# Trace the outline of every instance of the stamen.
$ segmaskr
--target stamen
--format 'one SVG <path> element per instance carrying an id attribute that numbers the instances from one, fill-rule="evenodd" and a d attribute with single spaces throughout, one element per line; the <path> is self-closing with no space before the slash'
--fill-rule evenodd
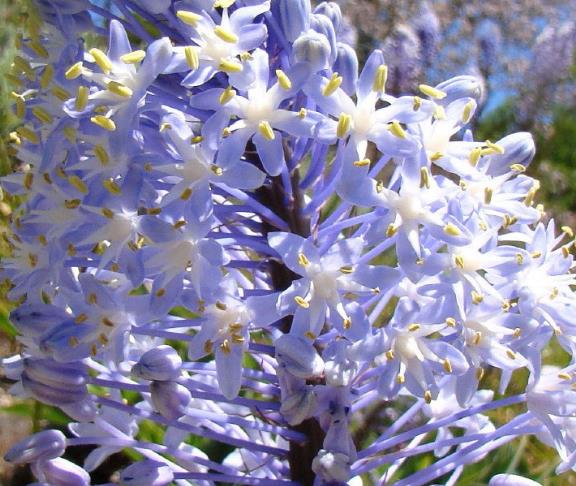
<path id="1" fill-rule="evenodd" d="M 280 69 L 275 70 L 278 81 L 278 85 L 279 83 L 280 87 L 286 90 L 290 90 L 292 87 L 292 83 L 288 76 Z"/>
<path id="2" fill-rule="evenodd" d="M 199 65 L 199 58 L 198 49 L 193 46 L 186 46 L 184 49 L 185 56 L 188 66 L 193 70 L 198 69 Z"/>
<path id="3" fill-rule="evenodd" d="M 230 101 L 230 100 L 236 96 L 236 91 L 230 86 L 226 87 L 219 97 L 219 102 L 222 106 L 223 105 Z"/>
<path id="4" fill-rule="evenodd" d="M 428 85 L 424 84 L 420 84 L 419 86 L 419 90 L 424 94 L 432 98 L 438 99 L 439 100 L 444 98 L 448 95 L 446 93 L 438 89 Z"/>
<path id="5" fill-rule="evenodd" d="M 89 95 L 89 91 L 88 87 L 84 86 L 79 86 L 77 90 L 77 93 L 75 103 L 75 109 L 78 111 L 83 111 L 86 106 L 88 101 Z"/>
<path id="6" fill-rule="evenodd" d="M 263 121 L 258 124 L 258 129 L 261 135 L 268 140 L 271 141 L 275 139 L 275 135 L 273 130 L 269 122 L 267 121 Z"/>
<path id="7" fill-rule="evenodd" d="M 107 89 L 111 92 L 119 96 L 129 98 L 133 95 L 132 89 L 128 87 L 121 83 L 114 81 L 110 81 L 107 85 Z"/>
<path id="8" fill-rule="evenodd" d="M 407 135 L 405 131 L 402 127 L 398 121 L 392 121 L 388 128 L 392 134 L 399 138 L 405 139 Z"/>
<path id="9" fill-rule="evenodd" d="M 137 50 L 120 56 L 120 60 L 124 63 L 127 64 L 135 64 L 141 61 L 145 58 L 146 54 L 146 52 L 142 50 Z"/>
<path id="10" fill-rule="evenodd" d="M 104 116 L 100 115 L 96 115 L 96 116 L 90 118 L 91 122 L 108 131 L 114 131 L 116 130 L 116 126 L 113 120 Z"/>
<path id="11" fill-rule="evenodd" d="M 336 133 L 338 138 L 344 138 L 350 128 L 352 118 L 349 114 L 341 113 L 338 120 L 337 128 Z"/>
<path id="12" fill-rule="evenodd" d="M 384 92 L 387 79 L 388 75 L 388 67 L 382 63 L 376 70 L 374 77 L 373 83 L 372 90 L 376 92 Z"/>
<path id="13" fill-rule="evenodd" d="M 177 17 L 184 23 L 193 27 L 197 26 L 202 17 L 199 15 L 193 12 L 181 10 L 176 12 Z"/>
<path id="14" fill-rule="evenodd" d="M 236 34 L 221 26 L 215 26 L 214 29 L 214 33 L 221 39 L 225 42 L 229 43 L 234 44 L 238 42 L 238 37 Z"/>
<path id="15" fill-rule="evenodd" d="M 329 96 L 333 94 L 340 86 L 343 80 L 343 78 L 336 73 L 333 73 L 332 77 L 330 79 L 323 89 L 324 90 L 322 92 L 323 96 Z"/>
<path id="16" fill-rule="evenodd" d="M 65 73 L 65 78 L 69 80 L 72 80 L 78 78 L 81 74 L 82 76 L 83 67 L 83 63 L 84 62 L 80 61 L 71 66 Z"/>
<path id="17" fill-rule="evenodd" d="M 111 71 L 113 66 L 112 63 L 108 57 L 104 52 L 97 48 L 93 48 L 88 51 L 93 57 L 96 63 L 105 74 L 109 74 Z"/>

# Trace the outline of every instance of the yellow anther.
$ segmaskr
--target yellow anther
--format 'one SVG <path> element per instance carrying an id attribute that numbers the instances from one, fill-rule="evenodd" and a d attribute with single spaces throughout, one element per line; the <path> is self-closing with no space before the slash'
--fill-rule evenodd
<path id="1" fill-rule="evenodd" d="M 524 262 L 524 258 L 522 254 L 521 253 L 517 253 L 516 256 L 516 261 L 518 265 L 522 265 Z"/>
<path id="2" fill-rule="evenodd" d="M 180 199 L 184 200 L 188 200 L 191 196 L 192 195 L 192 191 L 191 188 L 186 188 L 180 195 Z"/>
<path id="3" fill-rule="evenodd" d="M 350 115 L 345 113 L 341 113 L 338 120 L 337 128 L 336 133 L 338 138 L 344 138 L 349 131 L 352 119 Z"/>
<path id="4" fill-rule="evenodd" d="M 449 223 L 445 225 L 443 229 L 444 233 L 445 233 L 450 236 L 460 236 L 461 232 L 459 228 L 454 225 L 450 223 Z"/>
<path id="5" fill-rule="evenodd" d="M 114 214 L 113 211 L 108 208 L 105 207 L 101 209 L 101 212 L 105 217 L 109 219 L 113 219 L 114 218 Z"/>
<path id="6" fill-rule="evenodd" d="M 280 87 L 286 90 L 290 90 L 292 87 L 292 83 L 288 76 L 287 76 L 285 72 L 280 69 L 276 69 L 276 74 Z"/>
<path id="7" fill-rule="evenodd" d="M 531 253 L 531 257 L 535 259 L 540 258 L 542 255 L 543 254 L 539 251 L 535 251 Z"/>
<path id="8" fill-rule="evenodd" d="M 509 349 L 507 349 L 506 352 L 507 355 L 510 359 L 515 360 L 516 358 L 516 353 Z"/>
<path id="9" fill-rule="evenodd" d="M 107 89 L 111 92 L 117 95 L 122 97 L 129 98 L 133 95 L 132 89 L 119 82 L 115 81 L 111 81 L 107 83 Z"/>
<path id="10" fill-rule="evenodd" d="M 229 43 L 234 44 L 238 42 L 238 36 L 234 33 L 227 29 L 219 25 L 214 27 L 214 34 L 225 42 Z"/>
<path id="11" fill-rule="evenodd" d="M 307 110 L 305 108 L 301 108 L 299 111 L 297 116 L 301 119 L 304 119 L 307 115 Z"/>
<path id="12" fill-rule="evenodd" d="M 564 258 L 568 258 L 570 255 L 570 247 L 568 246 L 562 246 L 561 249 L 562 253 Z"/>
<path id="13" fill-rule="evenodd" d="M 52 80 L 53 78 L 54 73 L 54 69 L 52 65 L 48 63 L 44 69 L 41 76 L 40 77 L 40 85 L 42 89 L 46 89 Z"/>
<path id="14" fill-rule="evenodd" d="M 463 123 L 467 123 L 470 119 L 473 110 L 475 106 L 475 104 L 473 101 L 469 101 L 465 106 L 463 111 L 462 120 Z"/>
<path id="15" fill-rule="evenodd" d="M 398 230 L 398 228 L 393 225 L 395 224 L 391 223 L 390 223 L 387 228 L 386 233 L 385 233 L 387 237 L 391 237 L 395 235 Z"/>
<path id="16" fill-rule="evenodd" d="M 298 256 L 298 263 L 302 266 L 308 266 L 310 263 L 309 259 L 302 253 L 299 253 Z"/>
<path id="17" fill-rule="evenodd" d="M 419 90 L 424 94 L 432 98 L 438 99 L 439 100 L 444 98 L 448 95 L 446 93 L 438 89 L 428 85 L 424 84 L 420 84 L 419 86 Z"/>
<path id="18" fill-rule="evenodd" d="M 492 189 L 487 187 L 484 191 L 484 203 L 488 205 L 489 204 L 491 203 L 492 198 L 493 194 L 493 190 Z"/>
<path id="19" fill-rule="evenodd" d="M 297 304 L 301 307 L 307 309 L 305 308 L 309 308 L 310 303 L 300 296 L 295 296 L 294 299 Z"/>
<path id="20" fill-rule="evenodd" d="M 121 193 L 121 189 L 119 185 L 111 179 L 105 179 L 102 183 L 106 190 L 107 189 L 111 194 L 116 195 L 120 195 Z"/>
<path id="21" fill-rule="evenodd" d="M 26 139 L 32 143 L 37 144 L 39 143 L 40 139 L 36 133 L 30 129 L 24 126 L 21 126 L 16 129 L 16 133 L 22 138 Z"/>
<path id="22" fill-rule="evenodd" d="M 414 332 L 420 329 L 421 328 L 420 324 L 414 323 L 413 323 L 408 326 L 408 331 L 413 332 Z"/>
<path id="23" fill-rule="evenodd" d="M 574 238 L 574 232 L 572 228 L 570 226 L 564 225 L 565 226 L 561 226 L 561 231 L 565 233 L 569 238 Z"/>
<path id="24" fill-rule="evenodd" d="M 309 339 L 313 341 L 315 341 L 317 338 L 317 336 L 313 333 L 311 331 L 307 331 L 304 335 Z"/>
<path id="25" fill-rule="evenodd" d="M 212 165 L 210 168 L 210 169 L 215 175 L 219 177 L 223 175 L 223 169 L 220 167 L 216 165 Z"/>
<path id="26" fill-rule="evenodd" d="M 176 14 L 179 19 L 186 24 L 192 26 L 192 27 L 196 27 L 198 23 L 201 19 L 202 17 L 199 15 L 193 12 L 181 10 L 176 12 Z"/>
<path id="27" fill-rule="evenodd" d="M 226 339 L 220 344 L 220 347 L 221 351 L 225 354 L 230 354 L 231 350 L 230 340 Z"/>
<path id="28" fill-rule="evenodd" d="M 368 158 L 363 158 L 365 159 L 358 160 L 353 162 L 353 165 L 357 167 L 366 167 L 370 165 L 371 164 L 371 160 Z"/>
<path id="29" fill-rule="evenodd" d="M 31 67 L 29 62 L 25 59 L 20 56 L 15 56 L 14 60 L 13 61 L 13 65 L 16 70 L 20 72 L 22 72 L 27 75 L 28 78 L 34 79 L 34 72 Z"/>
<path id="30" fill-rule="evenodd" d="M 430 157 L 431 162 L 434 162 L 444 157 L 444 155 L 440 152 L 434 152 Z"/>
<path id="31" fill-rule="evenodd" d="M 550 299 L 552 300 L 556 298 L 559 294 L 559 289 L 556 287 L 555 286 L 549 296 Z"/>
<path id="32" fill-rule="evenodd" d="M 94 357 L 96 357 L 98 353 L 98 349 L 96 345 L 97 344 L 92 344 L 91 348 L 91 355 Z"/>
<path id="33" fill-rule="evenodd" d="M 232 334 L 231 337 L 232 343 L 237 344 L 242 344 L 245 342 L 245 338 L 243 336 L 236 334 Z"/>
<path id="34" fill-rule="evenodd" d="M 343 328 L 346 330 L 350 329 L 352 324 L 350 317 L 346 317 L 343 321 Z"/>
<path id="35" fill-rule="evenodd" d="M 48 124 L 52 123 L 53 119 L 53 118 L 44 108 L 40 107 L 36 107 L 32 108 L 32 113 L 36 119 L 38 119 L 41 123 Z"/>
<path id="36" fill-rule="evenodd" d="M 39 57 L 44 58 L 48 58 L 49 55 L 48 52 L 44 46 L 37 41 L 35 40 L 28 43 L 29 46 Z"/>
<path id="37" fill-rule="evenodd" d="M 479 381 L 483 378 L 485 374 L 485 370 L 484 369 L 480 367 L 481 368 L 477 368 L 475 374 L 477 380 Z"/>
<path id="38" fill-rule="evenodd" d="M 420 170 L 420 188 L 424 187 L 428 189 L 430 188 L 430 174 L 427 167 L 422 167 Z"/>
<path id="39" fill-rule="evenodd" d="M 17 132 L 10 132 L 9 135 L 8 139 L 9 143 L 17 145 L 21 145 L 22 143 L 22 141 Z M 17 152 L 15 151 L 13 153 L 15 156 Z M 11 147 L 7 147 L 10 149 L 11 149 Z"/>
<path id="40" fill-rule="evenodd" d="M 213 342 L 210 340 L 206 340 L 203 346 L 203 351 L 207 354 L 208 354 L 212 353 L 213 349 Z"/>
<path id="41" fill-rule="evenodd" d="M 508 299 L 504 299 L 501 305 L 501 307 L 504 312 L 508 312 L 512 307 L 512 303 Z"/>
<path id="42" fill-rule="evenodd" d="M 482 302 L 484 298 L 482 294 L 478 293 L 478 292 L 473 290 L 471 293 L 472 299 L 473 304 L 477 305 L 481 303 Z"/>
<path id="43" fill-rule="evenodd" d="M 495 153 L 500 154 L 500 155 L 505 153 L 505 150 L 503 146 L 494 143 L 489 140 L 486 140 L 485 143 L 489 149 L 490 149 Z"/>
<path id="44" fill-rule="evenodd" d="M 100 333 L 98 337 L 98 339 L 99 343 L 103 346 L 107 345 L 109 343 L 109 339 L 104 333 Z"/>
<path id="45" fill-rule="evenodd" d="M 68 181 L 70 185 L 71 185 L 80 192 L 84 194 L 88 194 L 88 188 L 84 182 L 78 176 L 74 175 L 70 175 L 69 177 L 68 175 Z"/>
<path id="46" fill-rule="evenodd" d="M 511 226 L 517 222 L 517 217 L 506 214 L 507 215 L 504 215 L 503 225 L 503 229 L 506 229 Z"/>
<path id="47" fill-rule="evenodd" d="M 79 207 L 81 203 L 82 202 L 78 199 L 72 199 L 68 200 L 65 200 L 64 203 L 65 208 L 70 209 L 75 209 Z"/>
<path id="48" fill-rule="evenodd" d="M 517 327 L 516 327 L 513 332 L 513 336 L 516 338 L 519 338 L 521 335 L 521 328 Z"/>
<path id="49" fill-rule="evenodd" d="M 76 97 L 75 102 L 75 108 L 77 111 L 81 111 L 86 107 L 88 100 L 89 95 L 89 91 L 88 87 L 84 86 L 79 86 L 78 88 Z"/>
<path id="50" fill-rule="evenodd" d="M 86 322 L 88 319 L 88 315 L 84 313 L 80 313 L 74 318 L 75 323 L 80 324 Z"/>
<path id="51" fill-rule="evenodd" d="M 476 331 L 474 334 L 472 341 L 472 344 L 475 345 L 479 345 L 482 339 L 482 334 L 480 331 Z"/>
<path id="52" fill-rule="evenodd" d="M 405 376 L 402 374 L 398 374 L 396 378 L 396 382 L 399 384 L 403 384 L 405 381 Z"/>
<path id="53" fill-rule="evenodd" d="M 443 366 L 444 370 L 448 373 L 452 373 L 453 371 L 452 365 L 449 359 L 448 360 L 447 358 L 443 360 Z"/>
<path id="54" fill-rule="evenodd" d="M 187 221 L 182 219 L 177 221 L 172 225 L 174 229 L 178 229 L 184 227 L 187 223 Z"/>
<path id="55" fill-rule="evenodd" d="M 372 90 L 376 92 L 384 92 L 387 79 L 388 75 L 388 67 L 382 63 L 376 70 L 373 81 Z"/>
<path id="56" fill-rule="evenodd" d="M 230 60 L 223 58 L 219 61 L 218 69 L 221 71 L 228 73 L 233 73 L 240 72 L 244 69 L 243 68 L 242 64 L 234 60 Z"/>
<path id="57" fill-rule="evenodd" d="M 433 116 L 438 120 L 444 120 L 446 119 L 446 115 L 445 111 L 443 107 L 439 105 L 436 105 L 434 109 L 434 113 Z"/>
<path id="58" fill-rule="evenodd" d="M 30 190 L 32 186 L 34 177 L 33 173 L 29 172 L 27 172 L 24 176 L 23 180 L 23 184 L 25 188 L 25 189 Z"/>
<path id="59" fill-rule="evenodd" d="M 26 111 L 26 105 L 24 96 L 21 95 L 13 91 L 11 93 L 11 97 L 15 100 L 16 106 L 16 116 L 21 119 L 25 117 Z"/>
<path id="60" fill-rule="evenodd" d="M 135 64 L 141 61 L 145 58 L 146 54 L 146 52 L 142 50 L 137 50 L 120 56 L 120 60 L 124 63 L 127 64 Z"/>
<path id="61" fill-rule="evenodd" d="M 116 130 L 116 126 L 113 120 L 104 116 L 100 115 L 96 115 L 96 116 L 90 118 L 91 122 L 108 131 L 112 131 Z"/>
<path id="62" fill-rule="evenodd" d="M 162 297 L 166 294 L 166 290 L 165 288 L 161 288 L 157 290 L 155 294 L 157 298 L 158 297 L 160 298 Z"/>
<path id="63" fill-rule="evenodd" d="M 184 50 L 186 61 L 189 67 L 193 70 L 198 69 L 199 65 L 199 58 L 198 49 L 193 46 L 185 46 Z"/>
<path id="64" fill-rule="evenodd" d="M 61 87 L 61 86 L 56 85 L 51 88 L 51 93 L 62 102 L 66 101 L 72 97 L 71 93 L 67 90 Z"/>
<path id="65" fill-rule="evenodd" d="M 427 404 L 430 404 L 432 400 L 432 395 L 429 389 L 424 392 L 424 399 Z"/>
<path id="66" fill-rule="evenodd" d="M 246 51 L 245 51 L 240 54 L 240 58 L 242 62 L 250 61 L 254 59 L 254 57 L 250 52 Z"/>
<path id="67" fill-rule="evenodd" d="M 460 255 L 458 255 L 454 257 L 454 261 L 457 267 L 461 269 L 465 268 L 464 267 L 464 260 L 462 256 Z"/>
<path id="68" fill-rule="evenodd" d="M 402 127 L 398 121 L 392 121 L 388 126 L 390 132 L 397 137 L 403 139 L 407 136 L 405 131 Z"/>
<path id="69" fill-rule="evenodd" d="M 470 164 L 475 167 L 480 159 L 480 158 L 482 154 L 482 150 L 480 147 L 476 147 L 470 152 L 469 159 Z"/>
<path id="70" fill-rule="evenodd" d="M 261 135 L 268 140 L 271 141 L 275 139 L 275 135 L 273 130 L 269 122 L 267 121 L 263 121 L 258 124 L 258 129 Z"/>
<path id="71" fill-rule="evenodd" d="M 447 317 L 445 321 L 446 325 L 448 325 L 450 327 L 454 327 L 456 326 L 456 322 L 455 318 L 451 317 Z"/>
<path id="72" fill-rule="evenodd" d="M 38 262 L 38 256 L 32 253 L 29 253 L 28 255 L 29 263 L 31 267 L 36 267 Z"/>
<path id="73" fill-rule="evenodd" d="M 68 343 L 70 347 L 74 348 L 78 346 L 80 342 L 76 336 L 70 336 L 68 339 Z"/>
<path id="74" fill-rule="evenodd" d="M 235 0 L 215 0 L 214 3 L 214 8 L 227 8 L 234 4 L 235 2 Z"/>
<path id="75" fill-rule="evenodd" d="M 413 101 L 413 111 L 418 111 L 421 107 L 422 103 L 422 99 L 420 97 L 416 96 L 414 96 Z"/>
<path id="76" fill-rule="evenodd" d="M 340 267 L 339 271 L 344 274 L 349 274 L 353 273 L 353 268 L 350 266 L 344 266 Z"/>
<path id="77" fill-rule="evenodd" d="M 231 131 L 228 127 L 225 127 L 222 131 L 222 137 L 225 138 L 229 136 L 232 132 Z"/>
<path id="78" fill-rule="evenodd" d="M 76 254 L 76 249 L 74 245 L 70 243 L 67 246 L 67 254 L 70 256 L 75 256 Z"/>
<path id="79" fill-rule="evenodd" d="M 323 96 L 329 96 L 333 94 L 340 86 L 343 80 L 343 78 L 336 73 L 333 73 L 330 79 L 329 79 L 322 92 Z"/>
<path id="80" fill-rule="evenodd" d="M 565 372 L 558 373 L 558 378 L 569 381 L 570 380 L 572 380 L 572 376 L 569 374 Z"/>
<path id="81" fill-rule="evenodd" d="M 43 246 L 46 246 L 48 242 L 46 236 L 44 234 L 40 234 L 38 237 L 38 239 L 39 243 Z"/>
<path id="82" fill-rule="evenodd" d="M 225 88 L 219 97 L 219 102 L 222 106 L 223 105 L 227 103 L 233 98 L 236 96 L 236 92 L 231 86 L 227 86 L 229 87 Z"/>
<path id="83" fill-rule="evenodd" d="M 106 165 L 108 164 L 110 160 L 109 155 L 105 149 L 102 145 L 95 145 L 93 149 L 95 155 L 99 161 L 102 165 Z"/>
<path id="84" fill-rule="evenodd" d="M 395 355 L 393 350 L 389 350 L 385 352 L 385 355 L 386 359 L 390 361 L 394 359 Z"/>
<path id="85" fill-rule="evenodd" d="M 201 135 L 197 135 L 192 137 L 190 142 L 191 144 L 195 144 L 199 143 L 203 141 L 203 137 Z"/>
<path id="86" fill-rule="evenodd" d="M 109 74 L 111 71 L 113 66 L 112 63 L 108 57 L 104 52 L 97 48 L 93 48 L 88 51 L 93 58 L 96 63 L 105 74 Z"/>

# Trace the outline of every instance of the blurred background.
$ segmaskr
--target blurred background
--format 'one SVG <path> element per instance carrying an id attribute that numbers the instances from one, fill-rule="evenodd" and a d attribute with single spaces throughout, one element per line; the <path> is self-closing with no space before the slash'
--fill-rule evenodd
<path id="1" fill-rule="evenodd" d="M 530 170 L 532 175 L 541 181 L 539 200 L 560 225 L 576 226 L 576 0 L 513 0 L 509 1 L 469 0 L 339 0 L 344 17 L 332 19 L 339 23 L 340 36 L 357 49 L 361 62 L 373 48 L 383 49 L 389 69 L 387 91 L 393 94 L 415 93 L 419 82 L 434 85 L 450 77 L 461 74 L 473 74 L 482 80 L 484 92 L 480 108 L 473 122 L 475 138 L 496 141 L 505 135 L 517 131 L 530 131 L 536 140 L 537 154 Z M 525 439 L 497 451 L 469 469 L 460 479 L 459 485 L 484 485 L 493 474 L 504 472 L 521 474 L 547 485 L 576 485 L 576 472 L 555 477 L 556 453 L 536 440 Z M 13 92 L 18 89 L 10 79 L 11 65 L 18 41 L 18 26 L 26 23 L 29 1 L 0 0 L 0 175 L 6 174 L 20 164 L 10 134 L 18 125 L 12 106 Z M 52 407 L 8 396 L 9 381 L 4 379 L 0 371 L 0 458 L 11 444 L 33 431 L 49 426 L 65 428 L 68 417 Z M 0 282 L 0 357 L 14 354 L 18 347 L 14 330 L 8 319 L 10 304 L 5 298 L 6 285 Z M 0 190 L 0 256 L 8 254 L 9 249 L 4 239 L 12 210 L 19 202 Z M 0 486 L 17 486 L 26 484 L 32 480 L 27 469 L 12 469 L 0 459 Z M 127 458 L 121 453 L 113 456 L 98 470 L 99 479 L 104 483 Z M 564 365 L 566 358 L 560 348 L 547 351 L 546 362 Z M 406 475 L 434 460 L 431 456 L 406 463 Z M 514 409 L 491 415 L 492 420 L 504 422 L 510 420 Z M 511 386 L 520 389 L 527 377 L 520 372 Z M 150 439 L 161 434 L 161 430 L 144 430 Z M 100 6 L 111 7 L 113 2 L 99 1 Z"/>

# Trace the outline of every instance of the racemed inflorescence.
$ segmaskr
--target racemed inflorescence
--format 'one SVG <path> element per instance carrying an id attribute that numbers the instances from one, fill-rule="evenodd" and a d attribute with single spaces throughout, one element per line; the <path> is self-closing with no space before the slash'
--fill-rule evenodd
<path id="1" fill-rule="evenodd" d="M 468 126 L 482 94 L 479 80 L 463 75 L 434 86 L 420 85 L 418 95 L 388 95 L 386 55 L 394 55 L 394 43 L 358 62 L 337 3 L 323 2 L 314 8 L 308 0 L 113 0 L 108 10 L 99 2 L 38 0 L 26 23 L 11 73 L 15 113 L 22 121 L 11 137 L 22 165 L 2 181 L 3 189 L 23 199 L 14 213 L 1 273 L 16 306 L 10 316 L 19 333 L 20 353 L 2 362 L 7 377 L 15 382 L 12 392 L 58 407 L 71 418 L 67 433 L 47 429 L 13 446 L 5 459 L 30 464 L 41 485 L 90 485 L 90 475 L 111 455 L 130 448 L 142 459 L 122 469 L 115 484 L 145 486 L 230 484 L 275 485 L 334 485 L 371 483 L 413 486 L 435 483 L 456 484 L 465 466 L 521 435 L 535 435 L 558 450 L 562 471 L 575 467 L 576 455 L 574 369 L 542 367 L 542 352 L 553 338 L 572 356 L 576 341 L 572 229 L 543 222 L 544 209 L 534 201 L 539 183 L 524 173 L 535 152 L 529 133 L 515 133 L 496 142 L 475 140 Z M 411 457 L 434 453 L 428 466 L 400 479 L 395 474 Z M 520 404 L 512 421 L 493 424 L 488 411 Z M 527 369 L 529 378 L 520 395 L 507 392 L 515 370 Z M 67 448 L 93 446 L 81 467 L 65 457 Z M 221 445 L 223 460 L 192 444 L 198 436 Z M 537 484 L 511 475 L 496 475 L 490 485 Z M 164 432 L 155 442 L 140 431 L 143 423 L 153 423 Z"/>

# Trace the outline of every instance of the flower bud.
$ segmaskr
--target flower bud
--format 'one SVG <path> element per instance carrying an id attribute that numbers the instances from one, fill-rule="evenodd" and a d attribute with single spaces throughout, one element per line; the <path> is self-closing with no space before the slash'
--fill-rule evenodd
<path id="1" fill-rule="evenodd" d="M 275 341 L 276 353 L 276 357 L 281 367 L 285 368 L 287 371 L 297 377 L 306 379 L 322 374 L 324 367 L 324 362 L 312 344 L 312 343 L 301 338 L 286 333 Z"/>
<path id="2" fill-rule="evenodd" d="M 323 1 L 314 9 L 313 13 L 322 15 L 326 16 L 330 20 L 333 25 L 335 32 L 339 31 L 342 21 L 342 13 L 340 8 L 338 4 L 334 2 Z"/>
<path id="3" fill-rule="evenodd" d="M 146 460 L 132 464 L 128 467 L 120 474 L 120 486 L 165 486 L 171 483 L 174 478 L 173 473 L 169 466 L 160 462 L 156 462 L 151 460 Z"/>
<path id="4" fill-rule="evenodd" d="M 90 475 L 81 467 L 61 457 L 42 462 L 38 465 L 38 469 L 42 472 L 46 481 L 50 484 L 61 486 L 89 486 L 91 481 Z"/>
<path id="5" fill-rule="evenodd" d="M 337 72 L 342 78 L 342 82 L 341 87 L 348 95 L 352 96 L 356 90 L 356 84 L 358 77 L 358 59 L 354 48 L 347 44 L 338 42 L 337 47 L 337 57 L 333 67 L 334 72 Z"/>
<path id="6" fill-rule="evenodd" d="M 480 79 L 475 76 L 467 75 L 460 75 L 447 80 L 437 85 L 436 88 L 446 94 L 446 96 L 440 100 L 435 101 L 439 104 L 446 106 L 458 99 L 467 97 L 472 98 L 478 102 L 482 97 L 482 83 Z"/>
<path id="7" fill-rule="evenodd" d="M 30 337 L 38 337 L 52 327 L 57 325 L 71 317 L 62 309 L 53 305 L 43 304 L 25 304 L 13 310 L 10 314 L 10 321 L 17 327 L 19 332 L 25 336 Z"/>
<path id="8" fill-rule="evenodd" d="M 350 477 L 350 461 L 347 455 L 340 453 L 333 453 L 322 449 L 314 459 L 312 465 L 313 471 L 325 481 L 347 481 Z"/>
<path id="9" fill-rule="evenodd" d="M 499 474 L 491 478 L 489 482 L 488 486 L 542 486 L 538 482 L 519 476 L 511 474 Z"/>
<path id="10" fill-rule="evenodd" d="M 280 412 L 288 423 L 293 426 L 297 425 L 313 415 L 315 409 L 317 404 L 317 398 L 315 393 L 311 387 L 306 387 L 293 393 L 287 397 L 283 397 Z"/>
<path id="11" fill-rule="evenodd" d="M 80 401 L 69 404 L 61 405 L 60 409 L 68 415 L 75 420 L 79 422 L 89 422 L 93 420 L 96 416 L 98 411 L 96 405 L 91 397 L 87 396 L 85 399 Z"/>
<path id="12" fill-rule="evenodd" d="M 297 38 L 293 45 L 292 52 L 294 63 L 305 62 L 311 65 L 312 71 L 315 72 L 328 68 L 331 51 L 330 43 L 325 36 L 313 30 L 309 30 Z"/>
<path id="13" fill-rule="evenodd" d="M 166 345 L 162 345 L 148 351 L 142 355 L 139 361 L 132 369 L 132 374 L 137 377 L 148 380 L 161 381 L 168 381 L 176 379 L 180 374 L 180 369 L 182 364 L 182 360 L 175 350 L 170 346 Z"/>
<path id="14" fill-rule="evenodd" d="M 21 376 L 22 384 L 25 390 L 41 402 L 56 406 L 67 405 L 84 400 L 87 395 L 87 390 L 85 382 L 86 376 L 82 363 L 60 363 L 50 359 L 38 359 L 26 358 L 24 361 L 24 370 Z"/>
<path id="15" fill-rule="evenodd" d="M 301 33 L 307 31 L 310 27 L 310 21 L 311 7 L 310 0 L 277 0 L 277 4 L 278 14 L 280 18 L 280 24 L 287 39 L 291 42 L 295 41 Z"/>
<path id="16" fill-rule="evenodd" d="M 175 420 L 184 415 L 187 407 L 191 399 L 191 394 L 187 388 L 173 381 L 155 381 L 150 385 L 151 399 L 155 408 L 161 415 L 170 420 Z"/>
<path id="17" fill-rule="evenodd" d="M 5 454 L 4 459 L 8 462 L 16 464 L 29 463 L 56 458 L 63 454 L 66 447 L 66 438 L 62 432 L 54 429 L 50 429 L 32 435 L 19 442 L 15 445 Z"/>
<path id="18" fill-rule="evenodd" d="M 503 148 L 504 154 L 495 154 L 490 156 L 489 168 L 488 173 L 492 176 L 498 176 L 510 172 L 512 164 L 526 167 L 530 164 L 535 154 L 535 145 L 531 134 L 527 132 L 518 132 L 507 136 L 498 141 L 497 145 Z"/>
<path id="19" fill-rule="evenodd" d="M 329 43 L 330 47 L 329 62 L 331 66 L 335 61 L 337 53 L 336 34 L 334 26 L 329 18 L 323 15 L 313 14 L 311 18 L 311 29 L 325 36 Z"/>

